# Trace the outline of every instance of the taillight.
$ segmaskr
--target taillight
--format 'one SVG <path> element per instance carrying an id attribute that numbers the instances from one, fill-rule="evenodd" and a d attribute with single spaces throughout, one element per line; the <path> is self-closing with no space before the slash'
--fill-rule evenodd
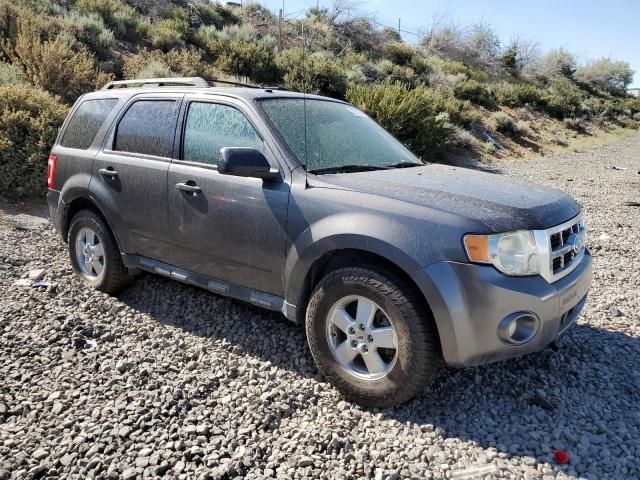
<path id="1" fill-rule="evenodd" d="M 57 155 L 50 154 L 48 158 L 47 179 L 47 184 L 49 189 L 55 189 L 55 177 L 57 162 Z"/>

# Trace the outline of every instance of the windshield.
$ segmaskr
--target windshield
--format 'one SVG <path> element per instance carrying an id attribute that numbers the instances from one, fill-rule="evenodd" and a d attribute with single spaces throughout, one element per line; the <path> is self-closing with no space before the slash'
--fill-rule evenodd
<path id="1" fill-rule="evenodd" d="M 392 168 L 424 164 L 398 141 L 364 113 L 352 106 L 340 103 L 315 99 L 289 98 L 277 98 L 260 100 L 261 106 L 288 145 L 308 171 L 316 173 L 327 173 Z M 306 103 L 306 123 L 305 120 L 305 101 Z"/>

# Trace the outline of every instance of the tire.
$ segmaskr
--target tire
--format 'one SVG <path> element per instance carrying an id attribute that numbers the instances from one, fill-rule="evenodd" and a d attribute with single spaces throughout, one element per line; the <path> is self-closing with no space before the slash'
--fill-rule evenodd
<path id="1" fill-rule="evenodd" d="M 121 254 L 113 234 L 104 220 L 92 211 L 88 210 L 82 210 L 73 217 L 69 230 L 68 243 L 70 258 L 73 269 L 85 283 L 99 291 L 109 294 L 116 294 L 129 284 L 130 278 L 127 270 L 122 261 Z M 86 261 L 85 251 L 94 260 L 90 263 Z M 82 244 L 92 247 L 88 250 L 84 250 Z"/>
<path id="2" fill-rule="evenodd" d="M 312 293 L 306 314 L 306 333 L 312 355 L 322 375 L 346 397 L 366 406 L 384 408 L 401 404 L 416 396 L 438 376 L 442 366 L 442 356 L 434 323 L 419 292 L 400 278 L 388 272 L 371 267 L 354 267 L 335 270 L 322 279 Z M 377 309 L 371 325 L 362 330 L 360 322 L 348 323 L 357 319 L 372 318 L 372 314 L 364 315 Z M 355 334 L 350 333 L 353 326 L 357 330 Z M 358 318 L 361 304 L 363 315 Z M 392 326 L 393 336 L 388 330 Z M 348 361 L 355 354 L 354 361 Z M 393 344 L 396 349 L 388 349 Z"/>

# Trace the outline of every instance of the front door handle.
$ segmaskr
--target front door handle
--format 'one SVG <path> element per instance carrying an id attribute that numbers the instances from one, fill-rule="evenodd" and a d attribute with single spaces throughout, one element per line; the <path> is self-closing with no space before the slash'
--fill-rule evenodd
<path id="1" fill-rule="evenodd" d="M 97 171 L 102 175 L 106 177 L 114 178 L 118 176 L 118 172 L 113 169 L 112 167 L 107 167 L 109 168 L 102 168 Z"/>
<path id="2" fill-rule="evenodd" d="M 175 185 L 176 189 L 189 193 L 192 193 L 194 196 L 202 192 L 202 189 L 198 186 L 194 184 L 190 183 L 178 183 Z"/>

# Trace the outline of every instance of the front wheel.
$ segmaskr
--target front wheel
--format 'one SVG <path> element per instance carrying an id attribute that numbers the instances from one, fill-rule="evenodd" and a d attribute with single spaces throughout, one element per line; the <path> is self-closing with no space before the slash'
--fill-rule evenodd
<path id="1" fill-rule="evenodd" d="M 437 377 L 442 363 L 440 350 L 434 325 L 418 292 L 399 277 L 381 270 L 362 268 L 343 268 L 332 272 L 322 279 L 312 293 L 306 316 L 306 331 L 311 352 L 323 376 L 346 396 L 364 405 L 378 407 L 387 407 L 403 403 L 416 395 Z"/>

